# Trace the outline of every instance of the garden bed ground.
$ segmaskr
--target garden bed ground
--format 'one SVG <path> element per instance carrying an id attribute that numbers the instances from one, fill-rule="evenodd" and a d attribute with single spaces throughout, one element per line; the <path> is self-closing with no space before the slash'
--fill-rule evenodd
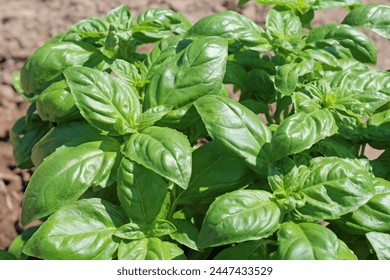
<path id="1" fill-rule="evenodd" d="M 23 194 L 32 170 L 21 170 L 15 166 L 12 156 L 12 147 L 9 141 L 9 131 L 15 121 L 24 114 L 28 106 L 12 87 L 12 72 L 19 71 L 27 57 L 46 40 L 55 35 L 66 30 L 68 26 L 86 17 L 93 16 L 101 16 L 120 4 L 125 4 L 129 6 L 135 15 L 146 8 L 155 7 L 169 8 L 182 13 L 193 22 L 204 16 L 228 9 L 234 9 L 241 12 L 263 26 L 265 20 L 264 15 L 266 8 L 261 7 L 253 1 L 249 3 L 242 9 L 238 10 L 235 6 L 235 0 L 133 0 L 106 0 L 102 1 L 86 0 L 0 0 L 0 69 L 0 249 L 6 249 L 19 232 L 23 230 L 19 223 L 21 203 L 23 198 Z M 383 69 L 390 69 L 390 58 L 385 52 L 389 50 L 390 42 L 373 34 L 369 33 L 378 51 L 378 68 Z M 325 22 L 340 22 L 346 13 L 342 10 L 333 10 L 321 13 L 316 18 L 315 25 Z M 390 5 L 390 0 L 379 0 L 375 1 L 363 1 L 367 3 L 380 3 Z M 379 152 L 369 149 L 368 156 L 372 158 L 377 156 Z"/>

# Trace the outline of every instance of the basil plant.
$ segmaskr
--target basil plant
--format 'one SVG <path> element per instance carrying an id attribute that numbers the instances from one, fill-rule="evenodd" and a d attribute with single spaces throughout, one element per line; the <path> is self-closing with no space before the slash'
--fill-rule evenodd
<path id="1" fill-rule="evenodd" d="M 227 11 L 207 16 L 192 25 L 183 15 L 167 9 L 155 8 L 146 10 L 134 18 L 127 6 L 120 6 L 101 18 L 93 17 L 80 21 L 39 48 L 26 61 L 20 74 L 14 74 L 14 87 L 31 105 L 26 114 L 16 122 L 11 131 L 15 162 L 21 168 L 36 168 L 25 191 L 21 219 L 23 226 L 40 219 L 41 224 L 22 233 L 1 256 L 5 258 L 158 260 L 197 259 L 277 259 L 281 260 L 326 259 L 390 259 L 390 72 L 374 69 L 377 59 L 375 46 L 360 28 L 366 28 L 390 40 L 390 7 L 385 5 L 363 5 L 359 0 L 339 1 L 306 0 L 276 1 L 256 1 L 271 6 L 263 27 L 237 12 Z M 345 6 L 350 11 L 342 22 L 313 27 L 311 23 L 316 10 Z M 376 159 L 370 161 L 364 154 L 366 145 L 385 151 Z"/>

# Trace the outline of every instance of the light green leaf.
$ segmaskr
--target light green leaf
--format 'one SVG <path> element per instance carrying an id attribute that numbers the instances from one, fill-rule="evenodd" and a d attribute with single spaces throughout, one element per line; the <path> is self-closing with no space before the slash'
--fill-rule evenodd
<path id="1" fill-rule="evenodd" d="M 344 47 L 349 49 L 353 57 L 360 62 L 365 63 L 375 64 L 377 58 L 376 54 L 376 50 L 369 38 L 362 32 L 348 25 L 344 24 L 325 24 L 310 31 L 306 39 L 306 43 L 309 44 L 325 40 L 334 40 Z"/>
<path id="2" fill-rule="evenodd" d="M 82 67 L 73 67 L 66 70 L 64 74 L 73 95 L 76 101 L 76 104 L 84 118 L 92 125 L 101 130 L 110 132 L 114 134 L 125 134 L 135 132 L 135 121 L 141 113 L 141 107 L 133 88 L 122 83 L 115 79 L 105 72 L 93 69 Z"/>
<path id="3" fill-rule="evenodd" d="M 110 66 L 111 70 L 115 72 L 118 76 L 121 79 L 128 85 L 129 85 L 135 88 L 138 86 L 142 85 L 145 81 L 143 79 L 136 66 L 124 60 L 120 59 L 116 59 Z M 138 96 L 137 92 L 134 93 Z"/>
<path id="4" fill-rule="evenodd" d="M 356 210 L 346 215 L 341 218 L 341 222 L 347 227 L 348 231 L 351 231 L 355 234 L 362 234 L 373 231 L 386 233 L 390 233 L 390 182 L 385 180 L 381 178 L 375 178 L 373 181 L 375 189 L 375 195 L 365 204 L 360 207 Z"/>
<path id="5" fill-rule="evenodd" d="M 78 145 L 79 144 L 92 141 L 100 138 L 101 132 L 87 123 L 85 122 L 66 122 L 60 123 L 54 127 L 36 143 L 32 149 L 31 158 L 32 161 L 36 167 L 40 165 L 46 157 L 53 153 L 56 149 L 71 142 L 74 147 L 77 141 Z"/>
<path id="6" fill-rule="evenodd" d="M 97 49 L 88 44 L 81 42 L 71 42 L 51 41 L 35 51 L 34 54 L 27 59 L 21 71 L 21 80 L 24 92 L 28 97 L 32 97 L 33 93 L 41 90 L 48 86 L 53 81 L 60 78 L 59 77 L 66 68 L 73 66 L 87 66 L 92 67 L 97 65 L 102 61 L 103 57 L 98 51 Z"/>
<path id="7" fill-rule="evenodd" d="M 160 212 L 166 196 L 167 196 L 167 186 L 162 177 L 150 170 L 138 164 L 133 162 L 126 158 L 123 158 L 118 170 L 118 188 L 117 186 L 119 202 L 132 222 L 148 228 L 154 223 Z"/>
<path id="8" fill-rule="evenodd" d="M 334 8 L 345 7 L 364 4 L 363 3 L 362 0 L 319 0 L 318 2 L 317 0 L 313 6 L 313 8 L 316 10 L 322 10 Z"/>
<path id="9" fill-rule="evenodd" d="M 146 128 L 151 126 L 156 122 L 160 120 L 172 110 L 173 106 L 169 105 L 158 105 L 160 106 L 153 107 L 148 109 L 140 115 L 137 121 L 138 122 L 137 127 L 138 130 L 141 131 Z"/>
<path id="10" fill-rule="evenodd" d="M 276 9 L 271 9 L 268 13 L 266 19 L 266 25 L 267 33 L 273 38 L 272 43 L 274 47 L 281 47 L 290 51 L 297 53 L 304 47 L 304 42 L 301 38 L 303 34 L 301 30 L 302 30 L 302 26 L 300 18 L 296 15 L 293 11 L 289 10 L 280 11 Z"/>
<path id="11" fill-rule="evenodd" d="M 310 148 L 312 146 L 319 141 L 336 133 L 337 127 L 333 116 L 329 110 L 325 109 L 319 109 L 308 114 L 307 112 L 301 111 L 283 120 L 272 137 L 271 144 L 271 154 L 273 159 L 276 160 L 289 155 L 296 154 Z"/>
<path id="12" fill-rule="evenodd" d="M 211 205 L 206 214 L 198 238 L 198 244 L 199 248 L 213 247 L 233 243 L 261 239 L 269 236 L 277 230 L 280 224 L 281 212 L 279 208 L 274 202 L 270 200 L 271 194 L 267 192 L 259 190 L 238 190 L 218 197 Z"/>
<path id="13" fill-rule="evenodd" d="M 52 84 L 45 89 L 39 96 L 36 103 L 38 115 L 42 118 L 42 120 L 54 122 L 63 122 L 75 120 L 82 118 L 76 105 L 72 94 L 71 93 L 65 80 L 61 80 Z"/>
<path id="14" fill-rule="evenodd" d="M 284 8 L 289 8 L 287 9 L 293 10 L 299 13 L 299 14 L 303 14 L 308 11 L 311 7 L 316 1 L 317 0 L 256 0 L 259 4 L 264 5 L 275 5 L 280 6 Z"/>
<path id="15" fill-rule="evenodd" d="M 371 174 L 366 171 L 365 167 L 356 160 L 331 157 L 311 159 L 308 174 L 302 179 L 302 188 L 299 193 L 303 196 L 304 205 L 294 209 L 299 218 L 312 221 L 331 219 L 336 219 L 343 215 L 353 211 L 365 204 L 374 196 L 375 192 Z"/>
<path id="16" fill-rule="evenodd" d="M 379 108 L 390 101 L 390 75 L 387 71 L 373 70 L 369 70 L 351 69 L 346 71 L 342 71 L 334 77 L 331 84 L 331 88 L 335 91 L 336 105 L 342 105 L 346 110 L 361 117 L 369 117 Z"/>
<path id="17" fill-rule="evenodd" d="M 352 10 L 344 19 L 342 23 L 350 25 L 350 26 L 366 28 L 375 32 L 387 39 L 390 39 L 390 6 L 386 5 L 376 5 L 365 5 Z"/>
<path id="18" fill-rule="evenodd" d="M 33 221 L 44 217 L 54 212 L 64 206 L 77 200 L 89 187 L 99 185 L 104 186 L 113 181 L 112 177 L 116 175 L 116 169 L 112 175 L 112 169 L 117 163 L 119 155 L 120 143 L 110 137 L 107 136 L 92 142 L 88 142 L 72 147 L 62 147 L 46 158 L 44 162 L 38 167 L 32 176 L 27 187 L 22 207 L 22 224 L 26 225 Z"/>
<path id="19" fill-rule="evenodd" d="M 60 260 L 71 260 L 82 259 L 86 260 L 99 259 L 112 259 L 118 247 L 118 243 L 114 241 L 113 236 L 115 232 L 126 220 L 122 213 L 113 205 L 106 201 L 98 199 L 86 199 L 67 205 L 56 212 L 45 221 L 29 240 L 26 244 L 23 250 L 25 254 L 43 259 Z"/>
<path id="20" fill-rule="evenodd" d="M 150 238 L 146 238 L 134 241 L 127 242 L 121 241 L 123 242 L 119 245 L 118 254 L 118 259 L 121 260 L 169 260 L 180 259 L 184 257 L 184 252 L 175 244 L 169 242 L 165 242 L 155 237 Z"/>
<path id="21" fill-rule="evenodd" d="M 315 60 L 309 59 L 303 59 L 303 61 L 298 63 L 291 63 L 285 64 L 277 68 L 277 71 L 275 77 L 275 86 L 277 90 L 281 93 L 281 97 L 286 96 L 290 96 L 294 91 L 299 84 L 299 78 L 304 75 L 313 72 L 316 66 Z"/>
<path id="22" fill-rule="evenodd" d="M 366 234 L 366 236 L 368 240 L 374 249 L 375 252 L 379 260 L 390 260 L 390 234 L 383 233 L 377 232 L 371 232 Z"/>
<path id="23" fill-rule="evenodd" d="M 280 226 L 278 233 L 278 243 L 279 245 L 277 253 L 278 258 L 285 260 L 336 260 L 343 259 L 346 257 L 351 257 L 351 259 L 355 259 L 352 254 L 346 254 L 346 247 L 345 243 L 339 241 L 336 235 L 330 230 L 318 224 L 312 223 L 304 223 L 296 224 L 292 222 L 286 222 Z"/>
<path id="24" fill-rule="evenodd" d="M 270 50 L 271 47 L 262 28 L 248 18 L 234 11 L 228 10 L 223 12 L 204 17 L 195 24 L 188 30 L 187 35 L 191 38 L 210 36 L 215 36 L 227 39 L 231 41 L 237 41 L 243 45 L 255 50 L 262 51 Z"/>
<path id="25" fill-rule="evenodd" d="M 126 145 L 124 152 L 125 156 L 175 183 L 184 189 L 187 188 L 191 175 L 191 148 L 187 139 L 183 134 L 175 130 L 169 128 L 157 127 L 153 126 L 145 129 L 140 133 L 136 133 L 131 136 Z"/>
<path id="26" fill-rule="evenodd" d="M 74 25 L 69 28 L 69 30 L 78 34 L 83 37 L 92 38 L 102 38 L 107 36 L 108 34 L 109 26 L 109 22 L 106 20 L 102 18 L 95 17 L 91 17 L 80 21 Z"/>
<path id="27" fill-rule="evenodd" d="M 138 16 L 134 21 L 132 26 L 133 36 L 139 44 L 152 43 L 157 41 L 163 38 L 169 37 L 175 34 L 184 34 L 192 24 L 181 14 L 168 9 L 158 8 L 151 8 L 141 12 Z"/>
<path id="28" fill-rule="evenodd" d="M 214 96 L 205 96 L 195 102 L 195 106 L 205 125 L 208 132 L 214 141 L 218 142 L 234 155 L 243 160 L 253 169 L 257 172 L 261 173 L 267 164 L 267 160 L 261 158 L 261 154 L 263 145 L 271 140 L 271 134 L 267 126 L 253 113 L 248 109 L 240 104 L 226 97 Z"/>
<path id="29" fill-rule="evenodd" d="M 116 8 L 112 10 L 107 14 L 106 19 L 109 23 L 114 24 L 123 30 L 127 30 L 130 29 L 131 25 L 131 12 L 127 6 L 125 5 L 121 5 Z"/>
<path id="30" fill-rule="evenodd" d="M 183 122 L 188 121 L 187 126 L 193 122 L 195 118 L 184 118 L 194 101 L 205 95 L 218 94 L 221 88 L 224 75 L 227 56 L 227 43 L 224 39 L 213 37 L 215 38 L 203 38 L 193 42 L 181 52 L 176 55 L 169 63 L 164 63 L 156 72 L 151 79 L 145 95 L 144 107 L 147 109 L 160 105 L 172 105 L 173 109 L 164 119 L 171 122 Z"/>

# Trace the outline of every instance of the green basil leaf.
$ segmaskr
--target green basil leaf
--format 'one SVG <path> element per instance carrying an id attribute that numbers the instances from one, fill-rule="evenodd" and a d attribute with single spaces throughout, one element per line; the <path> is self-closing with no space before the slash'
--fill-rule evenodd
<path id="1" fill-rule="evenodd" d="M 346 7 L 350 6 L 359 5 L 363 4 L 361 0 L 319 0 L 321 1 L 316 1 L 313 7 L 316 10 L 324 10 L 333 8 Z"/>
<path id="2" fill-rule="evenodd" d="M 184 255 L 183 251 L 175 244 L 169 242 L 165 242 L 156 237 L 152 237 L 128 242 L 122 241 L 118 249 L 118 259 L 121 260 L 167 260 L 182 259 Z"/>
<path id="3" fill-rule="evenodd" d="M 187 139 L 183 134 L 175 130 L 169 128 L 157 127 L 153 126 L 145 129 L 140 133 L 136 133 L 131 136 L 126 145 L 124 152 L 125 156 L 175 183 L 184 189 L 187 188 L 191 174 L 191 148 Z"/>
<path id="4" fill-rule="evenodd" d="M 353 57 L 360 62 L 365 63 L 376 64 L 377 57 L 375 48 L 369 38 L 362 32 L 348 25 L 342 24 L 325 24 L 310 31 L 306 39 L 307 44 L 314 43 L 318 41 L 327 40 L 334 40 L 344 47 L 349 49 Z"/>
<path id="5" fill-rule="evenodd" d="M 76 142 L 80 144 L 98 139 L 101 135 L 101 132 L 87 123 L 85 122 L 63 122 L 65 123 L 60 123 L 55 127 L 51 128 L 50 131 L 37 142 L 32 149 L 31 156 L 32 161 L 36 167 L 40 165 L 46 157 L 53 153 L 56 149 L 71 142 L 74 146 Z"/>
<path id="6" fill-rule="evenodd" d="M 390 39 L 390 29 L 389 25 L 390 11 L 390 7 L 385 5 L 364 5 L 364 6 L 353 9 L 344 19 L 342 23 L 347 24 L 351 26 L 365 28 L 373 31 L 387 39 Z"/>
<path id="7" fill-rule="evenodd" d="M 313 59 L 321 64 L 323 69 L 330 70 L 344 70 L 349 68 L 345 67 L 337 57 L 337 56 L 325 48 L 322 48 L 314 47 L 312 48 L 307 48 L 301 52 L 300 51 L 300 56 L 304 57 L 306 56 L 310 58 L 311 59 Z"/>
<path id="8" fill-rule="evenodd" d="M 174 224 L 172 222 L 165 220 L 157 220 L 152 226 L 148 233 L 148 237 L 161 237 L 167 235 L 169 235 L 175 232 L 176 232 L 176 228 Z"/>
<path id="9" fill-rule="evenodd" d="M 264 171 L 264 167 L 267 166 L 267 161 L 261 157 L 262 153 L 262 148 L 264 144 L 270 141 L 271 134 L 267 126 L 253 113 L 248 109 L 240 104 L 226 97 L 214 96 L 206 96 L 197 100 L 194 104 L 205 125 L 208 132 L 214 141 L 218 142 L 233 154 L 247 163 L 249 167 L 260 173 Z"/>
<path id="10" fill-rule="evenodd" d="M 132 222 L 142 225 L 151 226 L 160 213 L 162 206 L 167 195 L 167 185 L 164 181 L 163 178 L 152 171 L 136 163 L 131 162 L 128 158 L 123 158 L 119 167 L 117 179 L 118 184 L 117 188 L 118 192 L 118 197 L 121 205 Z"/>
<path id="11" fill-rule="evenodd" d="M 188 188 L 180 195 L 179 204 L 189 204 L 210 202 L 220 195 L 243 187 L 253 181 L 254 175 L 252 171 L 246 166 L 242 164 L 242 160 L 238 159 L 227 154 L 225 149 L 221 145 L 214 141 L 212 141 L 195 150 L 192 155 L 192 176 Z"/>
<path id="12" fill-rule="evenodd" d="M 386 149 L 390 147 L 390 109 L 382 112 L 375 113 L 367 122 L 366 128 L 363 131 L 363 135 L 364 139 L 368 142 L 371 147 L 378 149 Z"/>
<path id="13" fill-rule="evenodd" d="M 45 87 L 52 81 L 59 78 L 59 77 L 66 68 L 73 66 L 87 66 L 92 67 L 97 65 L 102 61 L 103 57 L 95 48 L 88 44 L 80 42 L 71 42 L 51 41 L 35 51 L 34 54 L 27 59 L 21 71 L 21 80 L 24 91 L 27 96 L 31 97 L 34 92 L 42 90 Z"/>
<path id="14" fill-rule="evenodd" d="M 386 233 L 390 233 L 390 182 L 380 178 L 375 178 L 373 181 L 375 188 L 375 195 L 365 204 L 360 207 L 356 210 L 346 215 L 341 218 L 341 222 L 351 231 L 356 234 L 362 234 L 373 231 Z"/>
<path id="15" fill-rule="evenodd" d="M 355 160 L 332 157 L 323 158 L 321 157 L 310 160 L 309 173 L 303 180 L 300 193 L 303 197 L 304 205 L 295 209 L 299 217 L 307 220 L 314 221 L 326 219 L 336 219 L 343 215 L 353 211 L 365 204 L 374 196 L 375 192 L 371 174 L 367 172 L 365 168 L 359 161 Z"/>
<path id="16" fill-rule="evenodd" d="M 141 131 L 146 128 L 151 126 L 156 122 L 160 120 L 172 110 L 173 106 L 169 105 L 158 105 L 160 106 L 153 107 L 148 109 L 140 115 L 137 121 L 138 122 L 137 127 L 138 130 Z"/>
<path id="17" fill-rule="evenodd" d="M 228 193 L 219 197 L 212 203 L 205 216 L 198 238 L 198 244 L 199 248 L 215 247 L 216 246 L 252 240 L 256 240 L 268 237 L 272 234 L 279 228 L 281 215 L 281 211 L 277 205 L 270 200 L 271 194 L 267 192 L 258 190 L 240 190 Z"/>
<path id="18" fill-rule="evenodd" d="M 266 245 L 262 240 L 260 241 L 252 241 L 241 243 L 237 245 L 227 248 L 219 252 L 214 258 L 214 260 L 263 260 L 268 259 L 268 255 Z"/>
<path id="19" fill-rule="evenodd" d="M 182 49 L 183 45 L 187 45 L 192 42 L 188 40 L 182 40 L 182 36 L 171 37 L 162 39 L 153 49 L 147 56 L 144 62 L 145 66 L 148 71 L 146 77 L 149 80 L 155 74 L 158 69 L 175 58 L 175 57 Z"/>
<path id="20" fill-rule="evenodd" d="M 172 233 L 176 231 L 175 225 L 168 221 L 164 220 L 157 220 L 152 224 L 146 226 L 131 222 L 122 226 L 116 231 L 114 235 L 123 239 L 130 240 L 137 240 L 148 237 L 158 237 L 167 235 Z"/>
<path id="21" fill-rule="evenodd" d="M 390 180 L 390 150 L 385 150 L 380 156 L 370 162 L 371 165 L 374 173 L 376 177 L 380 177 L 386 179 L 386 180 Z"/>
<path id="22" fill-rule="evenodd" d="M 114 235 L 122 239 L 129 240 L 136 240 L 145 238 L 147 235 L 140 225 L 136 223 L 131 222 L 126 224 L 125 224 L 118 228 Z"/>
<path id="23" fill-rule="evenodd" d="M 83 37 L 90 38 L 103 38 L 107 36 L 108 34 L 109 26 L 109 22 L 106 20 L 102 18 L 96 17 L 91 17 L 80 21 L 74 25 L 69 28 L 70 31 L 74 32 Z"/>
<path id="24" fill-rule="evenodd" d="M 375 252 L 379 260 L 390 260 L 390 245 L 389 247 L 390 241 L 390 234 L 383 233 L 377 232 L 371 232 L 366 234 L 366 236 L 368 240 L 374 249 Z"/>
<path id="25" fill-rule="evenodd" d="M 175 226 L 176 230 L 175 232 L 169 234 L 172 239 L 185 246 L 194 250 L 199 251 L 198 247 L 196 243 L 199 235 L 199 231 L 197 227 L 192 223 L 190 221 L 179 219 L 171 219 L 172 224 Z"/>
<path id="26" fill-rule="evenodd" d="M 304 203 L 301 196 L 299 192 L 301 188 L 301 181 L 306 177 L 307 171 L 307 166 L 303 165 L 298 165 L 298 163 L 291 159 L 286 157 L 271 164 L 269 169 L 267 178 L 269 186 L 272 190 L 277 202 L 281 205 L 288 211 L 294 210 L 296 208 L 303 205 Z"/>
<path id="27" fill-rule="evenodd" d="M 65 260 L 78 259 L 90 260 L 95 259 L 109 259 L 113 258 L 118 247 L 118 243 L 114 240 L 113 235 L 119 226 L 125 223 L 126 219 L 117 207 L 106 201 L 98 199 L 89 199 L 76 202 L 63 207 L 51 216 L 40 227 L 29 240 L 24 247 L 25 254 L 43 259 Z"/>
<path id="28" fill-rule="evenodd" d="M 359 92 L 367 92 L 367 94 L 372 94 L 372 92 L 382 90 L 389 91 L 390 89 L 389 82 L 390 84 L 390 73 L 386 71 L 378 70 L 356 69 L 351 69 L 346 71 L 341 71 L 333 77 L 331 84 L 331 89 L 337 89 L 342 91 L 346 91 L 351 90 Z"/>
<path id="29" fill-rule="evenodd" d="M 174 34 L 184 34 L 191 25 L 191 23 L 181 14 L 168 9 L 158 8 L 152 8 L 145 10 L 134 20 L 132 28 L 133 33 L 133 37 L 137 40 L 139 44 L 152 43 L 164 38 L 172 36 Z"/>
<path id="30" fill-rule="evenodd" d="M 231 61 L 227 61 L 226 68 L 226 72 L 223 81 L 224 84 L 232 84 L 239 88 L 243 90 L 247 87 L 248 83 L 248 74 L 246 70 L 240 65 L 236 63 Z"/>
<path id="31" fill-rule="evenodd" d="M 54 212 L 63 206 L 76 201 L 89 187 L 99 185 L 106 185 L 112 183 L 114 174 L 110 171 L 117 163 L 119 155 L 120 143 L 114 139 L 106 136 L 100 140 L 97 139 L 93 142 L 87 142 L 74 147 L 68 147 L 64 146 L 46 158 L 44 162 L 39 166 L 31 177 L 29 183 L 25 192 L 25 196 L 22 207 L 22 224 L 26 225 L 35 220 L 46 216 Z"/>
<path id="32" fill-rule="evenodd" d="M 301 111 L 283 120 L 272 137 L 271 144 L 271 154 L 273 159 L 276 160 L 286 156 L 299 153 L 311 147 L 316 143 L 323 139 L 332 135 L 337 132 L 337 128 L 334 117 L 330 111 L 326 109 L 319 109 L 308 114 L 307 112 Z"/>
<path id="33" fill-rule="evenodd" d="M 322 155 L 328 157 L 334 157 L 332 156 L 343 158 L 348 158 L 353 159 L 357 157 L 359 150 L 355 145 L 351 145 L 351 143 L 338 135 L 324 139 L 315 144 L 311 149 L 312 152 L 320 153 Z"/>
<path id="34" fill-rule="evenodd" d="M 275 76 L 275 86 L 277 90 L 281 93 L 281 97 L 286 96 L 291 96 L 295 89 L 299 84 L 299 78 L 304 75 L 313 72 L 316 66 L 315 60 L 309 59 L 305 59 L 301 62 L 297 63 L 289 63 L 281 66 L 277 68 L 277 72 Z"/>
<path id="35" fill-rule="evenodd" d="M 249 0 L 239 0 L 238 4 L 237 5 L 238 8 L 240 8 L 244 6 L 248 1 L 249 3 Z"/>
<path id="36" fill-rule="evenodd" d="M 332 89 L 336 92 L 335 96 L 336 100 L 336 105 L 341 105 L 345 108 L 347 112 L 351 112 L 361 117 L 370 117 L 376 110 L 390 101 L 390 75 L 387 71 L 373 70 L 368 70 L 350 69 L 352 70 L 342 71 L 333 78 L 331 85 Z"/>
<path id="37" fill-rule="evenodd" d="M 16 121 L 10 131 L 10 141 L 13 147 L 13 157 L 17 166 L 23 169 L 26 168 L 30 168 L 34 166 L 31 157 L 32 150 L 35 144 L 49 131 L 50 127 L 47 122 L 39 122 L 37 126 L 33 127 L 29 126 L 27 122 L 26 117 L 22 117 Z"/>
<path id="38" fill-rule="evenodd" d="M 136 88 L 143 85 L 144 81 L 136 66 L 124 60 L 120 59 L 116 59 L 110 66 L 111 70 L 115 72 L 118 76 L 121 79 L 128 85 L 132 86 L 132 87 Z"/>
<path id="39" fill-rule="evenodd" d="M 352 250 L 348 247 L 346 243 L 339 239 L 339 246 L 337 254 L 341 260 L 358 260 L 358 258 Z"/>
<path id="40" fill-rule="evenodd" d="M 8 252 L 1 249 L 0 250 L 0 260 L 17 260 L 17 258 L 15 256 Z"/>
<path id="41" fill-rule="evenodd" d="M 99 129 L 113 133 L 122 134 L 131 133 L 135 131 L 135 121 L 141 113 L 141 107 L 134 89 L 119 82 L 108 74 L 99 70 L 81 67 L 73 67 L 66 70 L 64 74 L 73 95 L 76 101 L 77 106 L 85 119 L 92 125 Z"/>
<path id="42" fill-rule="evenodd" d="M 189 109 L 194 101 L 205 95 L 218 94 L 222 86 L 222 83 L 225 72 L 225 67 L 227 56 L 227 44 L 224 39 L 216 38 L 202 38 L 192 43 L 182 52 L 175 56 L 174 60 L 169 60 L 170 64 L 165 64 L 158 69 L 151 79 L 146 92 L 144 106 L 146 109 L 161 105 L 172 105 L 174 109 L 166 117 L 170 118 L 174 120 L 182 121 L 183 116 Z"/>
<path id="43" fill-rule="evenodd" d="M 240 97 L 240 101 L 243 101 L 244 98 L 251 97 L 257 100 L 268 104 L 275 99 L 275 86 L 274 82 L 271 77 L 266 71 L 259 69 L 252 69 L 248 74 L 248 83 L 243 87 L 242 92 Z M 268 105 L 267 110 L 268 112 Z"/>
<path id="44" fill-rule="evenodd" d="M 278 245 L 279 245 L 277 253 L 278 258 L 285 260 L 337 260 L 347 256 L 352 256 L 345 253 L 345 243 L 339 241 L 336 235 L 330 230 L 318 224 L 312 223 L 304 223 L 296 224 L 292 222 L 286 222 L 281 225 L 278 234 Z"/>
<path id="45" fill-rule="evenodd" d="M 63 122 L 75 120 L 82 118 L 78 109 L 75 103 L 74 97 L 71 93 L 65 80 L 61 80 L 52 84 L 45 89 L 39 96 L 36 101 L 37 111 L 42 120 L 54 122 Z"/>
<path id="46" fill-rule="evenodd" d="M 19 260 L 24 260 L 29 259 L 27 255 L 23 253 L 23 249 L 28 240 L 29 240 L 34 233 L 38 230 L 39 226 L 35 226 L 29 228 L 24 231 L 13 240 L 8 249 L 8 252 L 12 254 L 14 256 Z"/>
<path id="47" fill-rule="evenodd" d="M 255 50 L 262 51 L 270 50 L 271 46 L 266 38 L 265 34 L 261 27 L 248 18 L 234 11 L 229 10 L 219 13 L 204 17 L 195 24 L 188 30 L 187 35 L 191 38 L 210 36 L 214 36 L 237 41 L 243 45 Z"/>
<path id="48" fill-rule="evenodd" d="M 267 33 L 270 34 L 272 43 L 274 46 L 281 47 L 287 50 L 292 51 L 295 53 L 299 53 L 305 45 L 304 40 L 301 39 L 303 33 L 301 32 L 302 28 L 301 20 L 293 11 L 289 10 L 280 11 L 276 9 L 271 9 L 268 13 L 266 19 L 266 25 Z"/>
<path id="49" fill-rule="evenodd" d="M 105 18 L 108 22 L 117 26 L 122 30 L 126 30 L 130 29 L 131 25 L 131 12 L 127 6 L 125 5 L 121 5 L 116 8 L 110 11 Z"/>

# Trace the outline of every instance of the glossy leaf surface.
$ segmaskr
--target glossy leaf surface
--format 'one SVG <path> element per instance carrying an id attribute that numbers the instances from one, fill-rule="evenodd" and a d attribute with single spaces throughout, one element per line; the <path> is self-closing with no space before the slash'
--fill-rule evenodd
<path id="1" fill-rule="evenodd" d="M 279 228 L 279 220 L 281 216 L 281 212 L 277 205 L 270 200 L 271 194 L 267 192 L 258 190 L 238 190 L 218 197 L 211 205 L 207 212 L 200 231 L 198 239 L 198 247 L 205 248 L 245 241 L 262 239 L 269 236 Z"/>
<path id="2" fill-rule="evenodd" d="M 313 159 L 310 163 L 308 174 L 302 183 L 302 189 L 300 193 L 303 195 L 304 205 L 295 210 L 299 217 L 312 221 L 327 219 L 336 219 L 340 216 L 353 211 L 366 203 L 374 196 L 375 192 L 374 186 L 372 182 L 372 176 L 359 161 L 332 157 L 320 158 Z"/>
<path id="3" fill-rule="evenodd" d="M 253 113 L 250 110 L 228 98 L 215 96 L 208 96 L 200 99 L 195 102 L 195 106 L 205 125 L 208 132 L 213 140 L 223 145 L 229 151 L 247 163 L 252 168 L 262 173 L 266 162 L 259 157 L 264 144 L 270 141 L 271 135 L 267 126 Z"/>
<path id="4" fill-rule="evenodd" d="M 24 247 L 24 252 L 29 255 L 44 259 L 60 260 L 79 259 L 89 260 L 96 259 L 110 259 L 114 256 L 119 244 L 113 239 L 113 235 L 117 228 L 124 223 L 126 220 L 122 213 L 113 205 L 105 201 L 98 199 L 90 199 L 79 201 L 61 208 L 46 221 L 31 238 Z"/>
<path id="5" fill-rule="evenodd" d="M 136 163 L 131 162 L 128 158 L 123 158 L 118 170 L 118 197 L 122 207 L 123 207 L 130 220 L 138 224 L 150 227 L 158 216 L 167 194 L 167 186 L 162 177 L 150 170 Z"/>
<path id="6" fill-rule="evenodd" d="M 311 223 L 306 223 L 296 224 L 292 222 L 287 222 L 282 224 L 278 232 L 278 241 L 279 245 L 278 252 L 278 258 L 285 260 L 334 260 L 341 259 L 340 252 L 340 247 L 345 245 L 341 245 L 336 235 L 330 230 L 320 225 Z M 345 257 L 345 254 L 341 255 Z"/>
<path id="7" fill-rule="evenodd" d="M 30 180 L 26 190 L 22 208 L 22 224 L 26 225 L 35 220 L 47 216 L 62 207 L 77 200 L 90 186 L 103 185 L 112 180 L 111 170 L 116 163 L 120 146 L 119 142 L 109 137 L 105 137 L 100 140 L 96 140 L 92 142 L 87 142 L 74 147 L 64 147 L 49 156 L 36 170 Z"/>
<path id="8" fill-rule="evenodd" d="M 67 82 L 76 101 L 77 106 L 85 119 L 92 125 L 99 129 L 116 134 L 127 134 L 135 131 L 135 121 L 140 114 L 141 110 L 139 102 L 133 88 L 122 84 L 106 73 L 95 69 L 91 69 L 83 67 L 73 67 L 68 69 L 64 72 Z"/>
<path id="9" fill-rule="evenodd" d="M 125 156 L 177 184 L 184 189 L 187 188 L 191 174 L 191 149 L 187 138 L 181 133 L 175 130 L 169 128 L 157 127 L 153 126 L 143 130 L 142 133 L 133 134 L 127 142 L 124 152 Z"/>
<path id="10" fill-rule="evenodd" d="M 390 29 L 389 25 L 390 11 L 390 7 L 385 5 L 364 5 L 364 6 L 354 9 L 344 18 L 343 23 L 351 26 L 364 28 L 369 29 L 390 40 Z"/>
<path id="11" fill-rule="evenodd" d="M 146 238 L 134 241 L 128 242 L 123 242 L 119 245 L 118 254 L 118 260 L 165 260 L 183 259 L 183 251 L 175 244 L 169 242 L 163 241 L 158 238 L 153 237 L 151 238 Z"/>

